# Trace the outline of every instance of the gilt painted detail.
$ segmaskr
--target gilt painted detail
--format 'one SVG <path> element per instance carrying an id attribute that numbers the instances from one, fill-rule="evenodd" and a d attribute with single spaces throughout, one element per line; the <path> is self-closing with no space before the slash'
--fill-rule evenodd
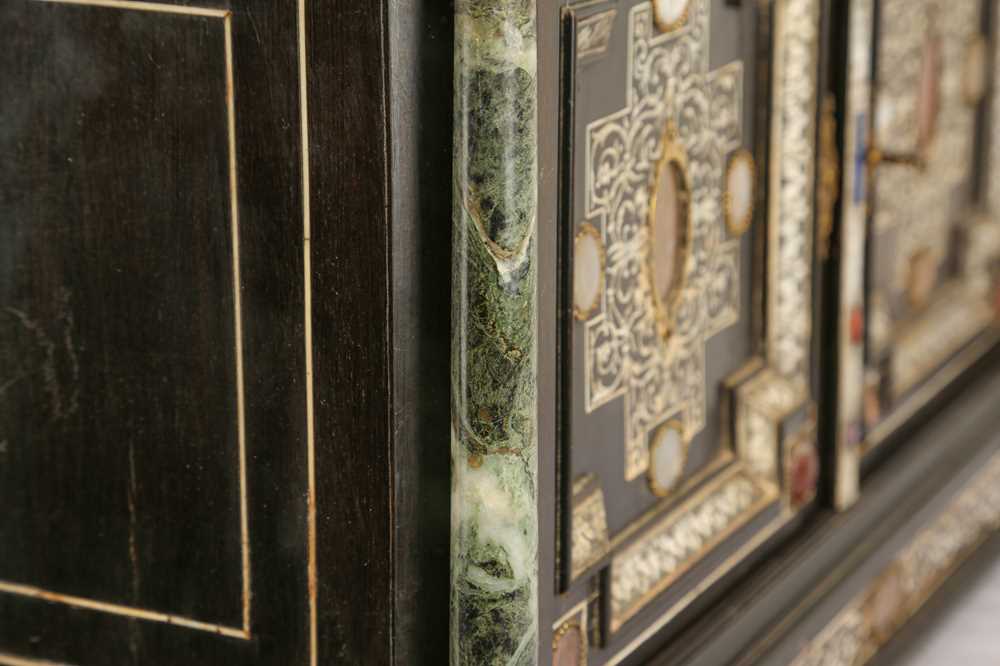
<path id="1" fill-rule="evenodd" d="M 454 252 L 454 286 L 452 328 L 452 474 L 451 663 L 493 666 L 535 664 L 537 656 L 537 543 L 536 288 L 535 243 L 537 188 L 536 93 L 536 24 L 534 0 L 460 0 L 456 1 Z"/>
<path id="2" fill-rule="evenodd" d="M 585 329 L 585 407 L 588 413 L 617 398 L 624 398 L 625 479 L 633 480 L 649 469 L 649 436 L 670 418 L 680 422 L 689 438 L 703 430 L 706 416 L 705 342 L 738 321 L 740 314 L 740 240 L 727 238 L 723 209 L 723 182 L 727 155 L 740 147 L 742 138 L 743 67 L 740 61 L 709 71 L 710 2 L 691 0 L 689 16 L 683 27 L 663 34 L 654 24 L 652 5 L 645 3 L 632 8 L 628 19 L 627 107 L 590 124 L 587 131 L 587 220 L 601 231 L 606 249 L 606 277 L 599 312 L 587 321 Z M 671 332 L 666 341 L 661 334 L 651 273 L 642 269 L 650 252 L 650 195 L 659 162 L 668 143 L 664 137 L 670 124 L 678 129 L 673 140 L 688 158 L 691 234 L 684 270 L 684 288 L 671 315 Z"/>

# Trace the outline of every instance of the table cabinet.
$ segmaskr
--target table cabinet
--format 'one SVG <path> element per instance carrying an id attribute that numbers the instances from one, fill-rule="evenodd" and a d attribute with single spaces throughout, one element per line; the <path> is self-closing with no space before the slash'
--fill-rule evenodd
<path id="1" fill-rule="evenodd" d="M 997 0 L 407 0 L 362 2 L 302 0 L 7 0 L 0 11 L 0 470 L 0 664 L 447 664 L 874 664 L 947 583 L 1000 528 L 1000 360 L 1000 231 Z"/>

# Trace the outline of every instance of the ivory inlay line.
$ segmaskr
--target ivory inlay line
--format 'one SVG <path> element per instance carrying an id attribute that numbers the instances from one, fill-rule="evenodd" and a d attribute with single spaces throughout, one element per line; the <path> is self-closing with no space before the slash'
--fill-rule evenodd
<path id="1" fill-rule="evenodd" d="M 242 569 L 243 628 L 249 636 L 250 628 L 251 575 L 246 472 L 247 468 L 243 350 L 239 229 L 239 222 L 235 111 L 235 93 L 231 20 L 228 13 L 224 19 L 228 137 L 228 149 L 232 247 L 236 368 L 239 461 L 240 475 L 240 518 Z"/>
<path id="2" fill-rule="evenodd" d="M 71 666 L 70 664 L 59 662 L 54 662 L 43 660 L 28 659 L 4 653 L 0 653 L 0 666 Z"/>
<path id="3" fill-rule="evenodd" d="M 0 582 L 0 592 L 4 592 L 101 612 L 163 623 L 218 634 L 224 636 L 249 640 L 249 633 L 243 629 L 202 622 L 174 615 L 127 606 L 97 601 L 81 597 L 59 594 L 32 586 Z"/>
<path id="4" fill-rule="evenodd" d="M 305 0 L 298 0 L 298 47 L 300 99 L 300 113 L 302 166 L 304 305 L 304 333 L 306 390 L 308 499 L 307 504 L 309 625 L 310 655 L 310 666 L 318 666 L 317 601 L 316 494 L 313 358 L 312 326 L 311 231 L 310 161 L 309 156 L 307 65 Z"/>
<path id="5" fill-rule="evenodd" d="M 220 18 L 227 18 L 231 17 L 231 11 L 221 9 L 175 5 L 171 4 L 128 0 L 36 0 L 45 3 L 101 7 L 130 10 Z"/>

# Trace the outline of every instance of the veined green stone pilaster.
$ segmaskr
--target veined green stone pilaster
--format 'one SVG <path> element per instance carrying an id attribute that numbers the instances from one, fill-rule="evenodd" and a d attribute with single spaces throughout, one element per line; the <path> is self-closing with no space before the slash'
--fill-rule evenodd
<path id="1" fill-rule="evenodd" d="M 456 0 L 455 76 L 454 217 L 452 352 L 452 468 L 451 661 L 453 665 L 497 666 L 535 664 L 537 648 L 537 571 L 536 263 L 537 146 L 536 141 L 537 65 L 535 0 Z"/>

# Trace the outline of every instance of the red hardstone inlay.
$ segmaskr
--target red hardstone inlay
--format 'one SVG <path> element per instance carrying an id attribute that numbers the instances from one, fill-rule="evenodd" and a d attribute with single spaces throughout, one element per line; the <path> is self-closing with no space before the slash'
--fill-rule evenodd
<path id="1" fill-rule="evenodd" d="M 814 494 L 818 480 L 819 467 L 815 450 L 811 447 L 803 446 L 797 448 L 793 454 L 794 458 L 791 463 L 790 484 L 790 492 L 792 503 L 797 506 L 809 500 Z"/>
<path id="2" fill-rule="evenodd" d="M 856 306 L 851 310 L 850 323 L 850 336 L 852 344 L 861 344 L 864 334 L 864 325 L 865 327 L 863 308 L 860 306 Z"/>

